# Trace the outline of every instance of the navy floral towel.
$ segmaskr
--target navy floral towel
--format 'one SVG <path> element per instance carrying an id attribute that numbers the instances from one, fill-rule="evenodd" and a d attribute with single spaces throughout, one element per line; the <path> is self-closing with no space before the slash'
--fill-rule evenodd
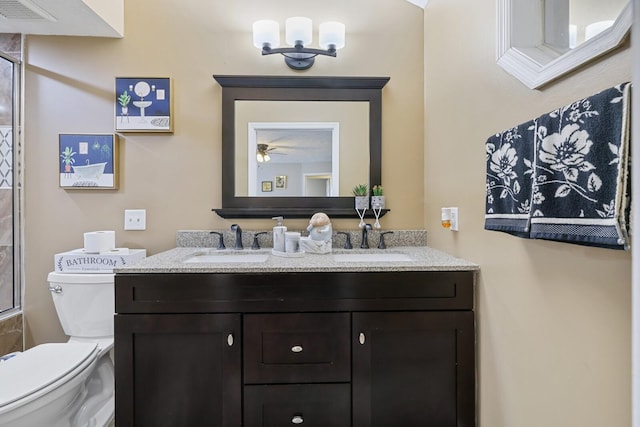
<path id="1" fill-rule="evenodd" d="M 490 230 L 501 231 L 521 237 L 528 237 L 529 233 L 533 170 L 532 166 L 535 152 L 535 145 L 532 137 L 534 121 L 530 121 L 490 137 L 486 143 L 486 161 L 487 165 L 486 182 L 487 197 L 485 219 L 485 229 Z"/>
<path id="2" fill-rule="evenodd" d="M 531 237 L 622 249 L 628 246 L 629 180 L 629 115 L 630 83 L 625 83 L 563 107 L 539 118 L 536 139 L 537 162 L 535 166 L 535 178 L 531 224 Z"/>
<path id="3" fill-rule="evenodd" d="M 536 119 L 490 138 L 487 142 L 487 198 L 484 229 L 503 231 L 523 237 L 552 240 L 617 249 L 629 249 L 629 220 L 630 198 L 629 157 L 630 83 L 624 83 L 546 114 Z M 518 137 L 512 137 L 515 129 Z"/>

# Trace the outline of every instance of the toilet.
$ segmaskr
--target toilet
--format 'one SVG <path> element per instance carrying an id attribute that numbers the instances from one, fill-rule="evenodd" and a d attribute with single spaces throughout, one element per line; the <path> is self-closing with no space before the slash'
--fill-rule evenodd
<path id="1" fill-rule="evenodd" d="M 71 338 L 65 343 L 45 343 L 25 351 L 16 353 L 0 359 L 0 426 L 7 427 L 105 427 L 114 419 L 114 377 L 113 364 L 109 353 L 113 346 L 114 288 L 114 273 L 98 273 L 92 274 L 51 272 L 48 276 L 49 285 L 58 317 L 65 333 Z"/>

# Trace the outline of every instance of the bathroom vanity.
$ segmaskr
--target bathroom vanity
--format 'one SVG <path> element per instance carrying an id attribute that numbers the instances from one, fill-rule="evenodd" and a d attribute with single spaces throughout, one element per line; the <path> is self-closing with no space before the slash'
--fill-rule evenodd
<path id="1" fill-rule="evenodd" d="M 115 358 L 116 376 L 116 426 L 173 426 L 332 426 L 434 426 L 469 427 L 475 425 L 476 380 L 475 375 L 474 280 L 478 266 L 426 247 L 395 248 L 387 251 L 369 250 L 366 254 L 405 254 L 411 261 L 338 261 L 334 255 L 307 255 L 301 258 L 278 258 L 265 251 L 266 259 L 261 262 L 206 262 L 183 262 L 196 256 L 216 256 L 215 251 L 181 247 L 148 258 L 132 266 L 116 270 Z M 256 251 L 246 251 L 236 256 L 256 256 Z"/>

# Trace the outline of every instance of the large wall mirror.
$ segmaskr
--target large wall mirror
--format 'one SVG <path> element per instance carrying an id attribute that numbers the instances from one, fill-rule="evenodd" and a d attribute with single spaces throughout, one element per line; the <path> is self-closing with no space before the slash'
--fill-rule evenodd
<path id="1" fill-rule="evenodd" d="M 333 217 L 352 217 L 356 215 L 351 189 L 356 185 L 364 183 L 370 186 L 381 183 L 381 90 L 390 78 L 384 77 L 318 77 L 230 76 L 214 75 L 222 90 L 222 207 L 213 209 L 219 216 L 231 218 L 264 218 L 282 215 L 292 218 L 310 217 L 315 212 L 322 211 Z"/>
<path id="2" fill-rule="evenodd" d="M 620 46 L 627 37 L 632 21 L 631 0 L 497 0 L 498 12 L 497 53 L 497 64 L 533 90 L 555 79 Z"/>

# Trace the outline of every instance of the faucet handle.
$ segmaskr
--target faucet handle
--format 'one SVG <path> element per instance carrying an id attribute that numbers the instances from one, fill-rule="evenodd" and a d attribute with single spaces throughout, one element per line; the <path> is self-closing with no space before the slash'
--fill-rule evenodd
<path id="1" fill-rule="evenodd" d="M 335 233 L 338 235 L 345 235 L 346 237 L 344 248 L 345 249 L 352 249 L 351 236 L 349 232 L 345 232 L 339 231 Z"/>
<path id="2" fill-rule="evenodd" d="M 267 234 L 267 232 L 263 232 L 256 232 L 254 235 L 253 243 L 251 249 L 256 250 L 260 249 L 259 240 L 258 242 L 258 237 L 263 234 Z"/>
<path id="3" fill-rule="evenodd" d="M 222 233 L 214 231 L 211 231 L 210 234 L 213 235 L 218 235 L 219 237 L 218 245 L 217 248 L 218 250 L 222 250 L 226 249 L 224 242 L 224 238 Z"/>
<path id="4" fill-rule="evenodd" d="M 235 249 L 238 250 L 243 250 L 242 235 L 242 231 L 241 227 L 237 224 L 232 224 L 230 228 L 230 230 L 235 232 L 236 234 Z"/>
<path id="5" fill-rule="evenodd" d="M 387 231 L 385 232 L 381 232 L 380 234 L 380 238 L 378 246 L 378 249 L 386 249 L 386 243 L 385 245 L 384 235 L 389 234 L 393 234 L 393 231 Z"/>

